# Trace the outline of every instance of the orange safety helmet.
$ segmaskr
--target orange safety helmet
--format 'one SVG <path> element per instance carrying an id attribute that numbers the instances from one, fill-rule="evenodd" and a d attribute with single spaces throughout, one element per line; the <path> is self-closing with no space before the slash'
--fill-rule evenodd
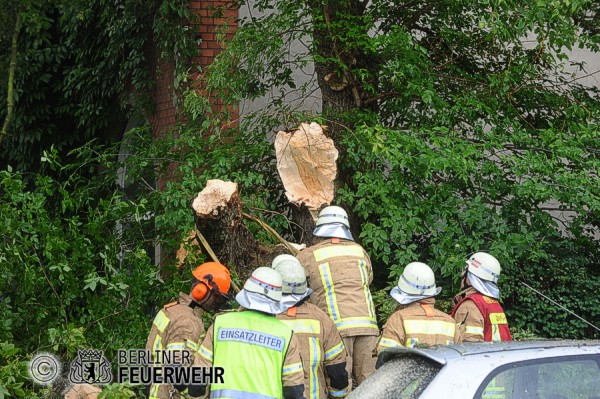
<path id="1" fill-rule="evenodd" d="M 192 273 L 193 275 L 199 282 L 193 287 L 191 295 L 197 301 L 203 300 L 210 291 L 214 291 L 222 296 L 227 297 L 231 282 L 229 270 L 223 265 L 217 262 L 206 262 L 195 269 Z"/>

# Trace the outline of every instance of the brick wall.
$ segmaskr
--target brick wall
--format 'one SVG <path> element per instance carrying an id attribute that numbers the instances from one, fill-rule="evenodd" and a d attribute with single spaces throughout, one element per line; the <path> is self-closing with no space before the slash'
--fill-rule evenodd
<path id="1" fill-rule="evenodd" d="M 236 25 L 235 20 L 238 16 L 238 10 L 229 8 L 230 1 L 202 0 L 200 1 L 190 1 L 190 9 L 199 17 L 199 23 L 194 28 L 201 41 L 198 51 L 198 55 L 191 61 L 203 68 L 211 64 L 218 53 L 222 50 L 216 39 L 216 33 L 226 22 L 231 33 L 235 31 Z M 153 95 L 156 106 L 155 113 L 151 118 L 154 133 L 155 137 L 172 127 L 180 120 L 175 101 L 173 82 L 174 66 L 167 60 L 159 60 L 156 50 L 153 56 L 157 61 L 156 84 Z M 200 91 L 210 97 L 209 101 L 213 106 L 213 112 L 217 113 L 224 109 L 221 101 L 203 90 L 202 75 L 191 76 Z M 233 118 L 238 119 L 237 109 L 226 108 L 233 113 Z"/>
<path id="2" fill-rule="evenodd" d="M 174 126 L 177 120 L 176 105 L 174 99 L 173 75 L 174 71 L 173 65 L 167 60 L 158 60 L 158 51 L 154 51 L 156 62 L 156 84 L 153 93 L 153 97 L 155 104 L 155 112 L 150 119 L 152 124 L 155 138 L 163 132 Z"/>

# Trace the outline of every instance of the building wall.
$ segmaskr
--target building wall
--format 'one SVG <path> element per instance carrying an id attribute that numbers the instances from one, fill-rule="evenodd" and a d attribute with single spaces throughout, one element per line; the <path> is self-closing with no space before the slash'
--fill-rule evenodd
<path id="1" fill-rule="evenodd" d="M 305 66 L 293 68 L 292 77 L 298 88 L 302 87 L 306 83 L 308 86 L 305 92 L 298 90 L 290 90 L 285 95 L 285 102 L 290 105 L 294 111 L 308 111 L 309 113 L 320 114 L 322 110 L 322 95 L 317 83 L 317 79 L 313 62 L 308 62 Z M 280 96 L 279 87 L 272 87 L 270 92 L 263 96 L 253 100 L 244 100 L 240 105 L 240 116 L 243 117 L 257 111 L 263 110 L 267 106 L 276 98 Z M 305 60 L 309 51 L 307 47 L 311 45 L 312 39 L 309 37 L 304 37 L 302 41 L 296 40 L 284 49 L 285 53 L 282 62 L 290 61 L 299 56 Z M 252 17 L 256 18 L 267 15 L 268 11 L 259 12 L 255 9 L 250 10 L 254 2 L 249 0 L 248 4 L 244 4 L 239 10 L 239 15 L 240 21 Z M 274 131 L 287 128 L 296 128 L 298 125 L 290 126 L 283 126 L 283 120 L 281 125 L 272 127 Z M 298 21 L 299 25 L 305 21 Z"/>
<path id="2" fill-rule="evenodd" d="M 216 31 L 225 24 L 229 27 L 232 35 L 237 27 L 238 9 L 226 8 L 230 1 L 203 0 L 201 1 L 191 1 L 189 5 L 192 13 L 199 17 L 198 24 L 193 26 L 196 32 L 196 37 L 200 40 L 198 56 L 193 58 L 193 63 L 201 68 L 200 72 L 191 76 L 191 82 L 203 91 L 203 78 L 202 71 L 211 64 L 222 49 L 216 38 Z M 181 120 L 178 110 L 177 96 L 175 96 L 175 88 L 173 84 L 174 66 L 169 60 L 160 59 L 158 52 L 155 48 L 152 58 L 156 60 L 156 85 L 154 89 L 153 96 L 156 106 L 154 115 L 150 117 L 155 137 L 172 128 Z M 206 92 L 209 97 L 213 112 L 219 112 L 223 107 L 222 101 Z M 233 118 L 237 119 L 237 109 L 227 109 L 233 113 Z"/>

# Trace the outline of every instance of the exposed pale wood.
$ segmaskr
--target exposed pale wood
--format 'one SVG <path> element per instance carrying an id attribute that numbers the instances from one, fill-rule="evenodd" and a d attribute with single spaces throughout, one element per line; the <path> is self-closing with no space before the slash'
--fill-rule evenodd
<path id="1" fill-rule="evenodd" d="M 99 395 L 102 391 L 101 389 L 95 386 L 88 384 L 76 384 L 71 386 L 69 390 L 65 394 L 64 399 L 97 399 Z"/>
<path id="2" fill-rule="evenodd" d="M 285 251 L 281 246 L 267 245 L 258 242 L 243 222 L 242 204 L 236 183 L 214 180 L 209 180 L 205 188 L 198 195 L 192 205 L 195 217 L 195 226 L 199 233 L 198 238 L 208 253 L 213 259 L 217 259 L 235 273 L 243 280 L 256 268 L 260 266 L 268 266 L 275 256 Z M 209 251 L 214 252 L 211 256 Z"/>

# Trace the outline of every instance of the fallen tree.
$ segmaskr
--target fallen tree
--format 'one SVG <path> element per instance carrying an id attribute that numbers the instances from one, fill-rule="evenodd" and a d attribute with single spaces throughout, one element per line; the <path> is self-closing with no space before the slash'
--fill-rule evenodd
<path id="1" fill-rule="evenodd" d="M 338 154 L 332 140 L 326 137 L 322 127 L 315 123 L 308 124 L 302 123 L 297 130 L 290 132 L 279 131 L 275 143 L 278 170 L 286 196 L 290 202 L 290 218 L 294 229 L 301 230 L 302 244 L 294 244 L 287 241 L 276 231 L 259 218 L 244 212 L 242 200 L 236 183 L 219 180 L 208 180 L 204 189 L 197 195 L 192 204 L 195 224 L 195 231 L 190 234 L 211 259 L 222 263 L 233 269 L 243 278 L 249 275 L 256 267 L 270 264 L 274 257 L 283 253 L 295 254 L 306 245 L 311 245 L 315 242 L 312 234 L 319 209 L 330 204 L 334 197 L 334 182 L 336 174 L 336 162 Z M 257 223 L 277 240 L 278 244 L 265 244 L 256 239 L 245 223 L 245 220 Z M 183 247 L 178 251 L 179 264 L 183 264 L 187 254 Z"/>
<path id="2" fill-rule="evenodd" d="M 256 240 L 243 221 L 242 203 L 236 183 L 219 180 L 209 180 L 206 186 L 193 201 L 192 206 L 195 222 L 196 236 L 210 257 L 230 267 L 234 267 L 237 273 L 243 276 L 249 275 L 253 269 L 261 265 L 269 264 L 273 258 L 279 254 L 284 253 L 285 247 L 281 245 L 275 246 L 263 244 Z"/>

